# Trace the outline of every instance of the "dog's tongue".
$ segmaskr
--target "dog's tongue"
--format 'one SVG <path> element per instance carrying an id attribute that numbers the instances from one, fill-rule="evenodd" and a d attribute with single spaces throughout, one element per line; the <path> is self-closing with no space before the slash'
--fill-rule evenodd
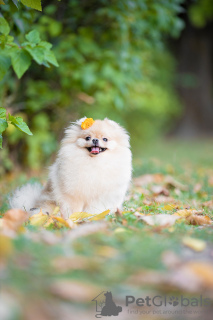
<path id="1" fill-rule="evenodd" d="M 99 153 L 99 147 L 92 147 L 91 152 L 92 153 L 96 154 Z"/>

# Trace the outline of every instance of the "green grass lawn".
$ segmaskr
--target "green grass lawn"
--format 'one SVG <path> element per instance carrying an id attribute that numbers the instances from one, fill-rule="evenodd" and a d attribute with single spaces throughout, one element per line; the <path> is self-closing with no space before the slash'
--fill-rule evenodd
<path id="1" fill-rule="evenodd" d="M 1 290 L 0 309 L 7 313 L 8 319 L 95 319 L 95 303 L 90 301 L 102 291 L 111 291 L 117 304 L 123 307 L 122 313 L 117 317 L 121 319 L 165 319 L 170 317 L 174 319 L 187 319 L 177 314 L 147 314 L 145 318 L 137 312 L 134 305 L 135 314 L 130 317 L 128 309 L 125 305 L 125 295 L 133 295 L 139 297 L 156 294 L 161 294 L 179 297 L 184 294 L 188 297 L 205 295 L 212 300 L 213 294 L 213 225 L 192 225 L 184 217 L 171 226 L 152 226 L 137 218 L 146 216 L 153 217 L 157 214 L 172 215 L 182 209 L 200 211 L 199 217 L 207 216 L 213 219 L 213 206 L 204 204 L 213 200 L 213 154 L 212 141 L 184 142 L 169 140 L 143 147 L 134 154 L 134 176 L 149 174 L 153 179 L 150 183 L 132 187 L 124 205 L 124 211 L 100 221 L 79 224 L 75 229 L 62 228 L 58 230 L 38 228 L 28 225 L 14 236 L 9 237 L 0 232 L 0 276 Z M 1 213 L 3 217 L 7 208 L 6 195 L 12 188 L 29 180 L 29 174 L 22 174 L 18 178 L 8 177 L 1 181 L 3 191 Z M 193 242 L 192 248 L 182 243 L 185 238 L 198 239 L 203 247 L 199 249 Z M 174 186 L 165 182 L 168 176 L 175 180 Z M 207 314 L 210 310 L 202 309 Z M 45 174 L 42 173 L 42 181 Z"/>

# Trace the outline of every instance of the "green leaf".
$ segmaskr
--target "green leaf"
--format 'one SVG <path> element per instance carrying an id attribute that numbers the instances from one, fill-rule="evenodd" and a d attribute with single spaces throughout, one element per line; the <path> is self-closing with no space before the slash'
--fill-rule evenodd
<path id="1" fill-rule="evenodd" d="M 5 132 L 5 130 L 8 126 L 7 120 L 5 119 L 0 119 L 0 132 L 1 134 L 4 130 Z"/>
<path id="2" fill-rule="evenodd" d="M 25 123 L 21 117 L 17 117 L 11 116 L 9 113 L 8 117 L 9 115 L 9 122 L 10 120 L 12 125 L 13 124 L 16 128 L 25 133 L 29 135 L 32 135 L 32 133 L 29 128 L 27 124 Z"/>
<path id="3" fill-rule="evenodd" d="M 12 53 L 12 64 L 13 68 L 19 79 L 21 78 L 23 74 L 24 74 L 29 67 L 31 63 L 31 59 L 30 55 L 26 51 L 19 49 Z"/>
<path id="4" fill-rule="evenodd" d="M 31 31 L 25 36 L 27 40 L 31 43 L 37 44 L 40 43 L 41 39 L 40 38 L 39 32 L 36 30 L 32 30 L 34 31 Z"/>
<path id="5" fill-rule="evenodd" d="M 14 41 L 14 37 L 9 35 L 6 36 L 6 40 L 8 43 L 12 43 Z"/>
<path id="6" fill-rule="evenodd" d="M 11 64 L 11 61 L 9 57 L 7 56 L 5 55 L 7 54 L 0 54 L 0 81 L 1 81 L 7 72 L 7 71 L 9 68 Z"/>
<path id="7" fill-rule="evenodd" d="M 2 150 L 2 143 L 3 139 L 2 138 L 2 134 L 0 132 L 0 147 Z"/>
<path id="8" fill-rule="evenodd" d="M 42 11 L 41 2 L 41 0 L 21 0 L 22 4 L 23 4 L 31 8 L 35 9 L 39 11 Z"/>
<path id="9" fill-rule="evenodd" d="M 4 108 L 0 108 L 0 119 L 6 119 L 6 109 Z"/>
<path id="10" fill-rule="evenodd" d="M 0 0 L 0 5 L 5 5 L 4 1 L 2 0 Z"/>
<path id="11" fill-rule="evenodd" d="M 39 46 L 43 47 L 49 50 L 50 49 L 52 48 L 52 44 L 46 41 L 41 41 L 39 44 Z"/>
<path id="12" fill-rule="evenodd" d="M 8 35 L 10 31 L 10 28 L 8 22 L 2 17 L 0 17 L 0 33 L 5 34 L 3 35 Z"/>
<path id="13" fill-rule="evenodd" d="M 2 150 L 2 140 L 3 142 L 2 134 L 8 126 L 8 124 L 6 119 L 0 119 L 0 147 Z M 0 108 L 0 116 L 3 116 L 4 118 L 4 114 L 6 118 L 6 110 L 4 108 Z"/>
<path id="14" fill-rule="evenodd" d="M 44 57 L 44 50 L 46 49 L 37 47 L 31 48 L 29 47 L 25 47 L 25 48 L 29 53 L 34 60 L 39 64 L 41 65 L 43 63 Z"/>
<path id="15" fill-rule="evenodd" d="M 12 0 L 15 6 L 18 8 L 18 1 L 20 0 Z"/>
<path id="16" fill-rule="evenodd" d="M 59 66 L 54 54 L 52 51 L 46 50 L 45 53 L 45 60 L 53 65 L 57 67 Z"/>

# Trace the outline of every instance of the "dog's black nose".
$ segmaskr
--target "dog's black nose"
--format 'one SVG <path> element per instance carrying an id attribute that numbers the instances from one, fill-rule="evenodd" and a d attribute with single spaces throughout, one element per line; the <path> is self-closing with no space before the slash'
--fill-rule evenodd
<path id="1" fill-rule="evenodd" d="M 92 142 L 96 145 L 98 145 L 99 141 L 98 139 L 93 139 Z"/>

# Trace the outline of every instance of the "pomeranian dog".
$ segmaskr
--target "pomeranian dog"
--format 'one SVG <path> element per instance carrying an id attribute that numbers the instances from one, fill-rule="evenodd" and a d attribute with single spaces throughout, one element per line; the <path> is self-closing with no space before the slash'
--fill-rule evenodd
<path id="1" fill-rule="evenodd" d="M 20 208 L 32 214 L 35 214 L 34 208 L 42 208 L 43 212 L 51 213 L 56 206 L 59 206 L 61 214 L 64 218 L 68 218 L 72 213 L 77 212 L 100 213 L 105 210 L 110 209 L 112 213 L 118 209 L 122 209 L 122 205 L 131 180 L 132 164 L 132 158 L 129 141 L 129 135 L 119 124 L 106 118 L 103 120 L 95 120 L 85 117 L 71 124 L 65 131 L 65 136 L 61 142 L 60 149 L 56 161 L 49 169 L 49 177 L 46 185 L 43 189 L 39 184 L 28 184 L 16 190 L 10 200 L 10 204 L 11 208 Z"/>

